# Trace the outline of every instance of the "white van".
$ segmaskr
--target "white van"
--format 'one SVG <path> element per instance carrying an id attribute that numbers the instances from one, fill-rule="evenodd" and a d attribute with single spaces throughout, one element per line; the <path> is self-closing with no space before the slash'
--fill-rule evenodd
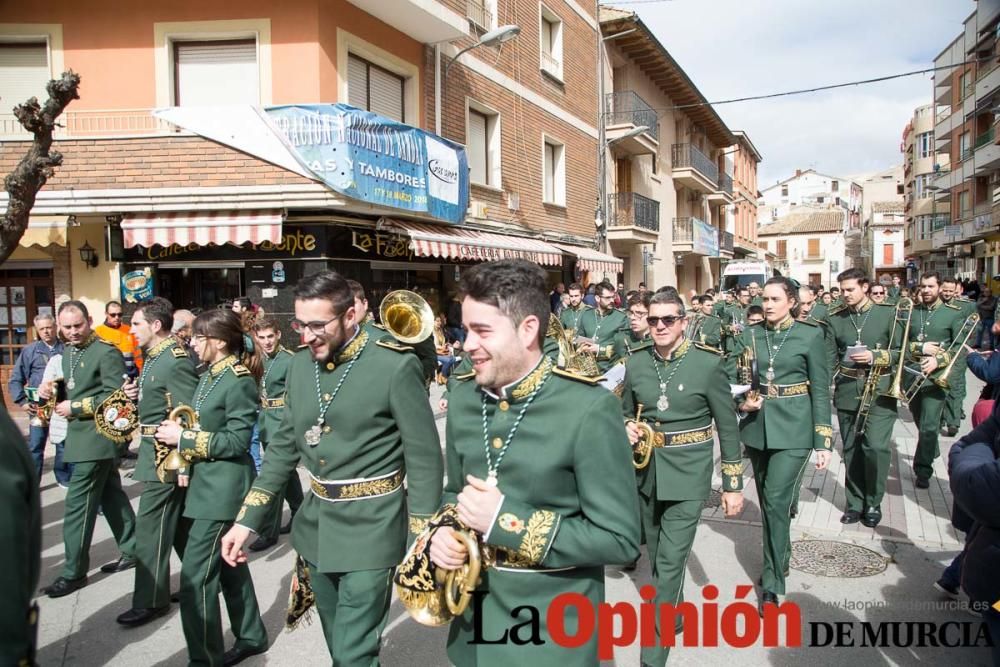
<path id="1" fill-rule="evenodd" d="M 720 292 L 749 285 L 749 283 L 754 282 L 761 286 L 773 275 L 773 270 L 766 261 L 758 260 L 738 260 L 729 262 L 723 270 Z"/>

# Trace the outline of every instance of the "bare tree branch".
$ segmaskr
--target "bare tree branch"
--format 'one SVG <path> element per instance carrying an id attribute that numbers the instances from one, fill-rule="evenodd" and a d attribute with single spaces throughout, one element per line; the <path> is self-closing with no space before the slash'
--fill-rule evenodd
<path id="1" fill-rule="evenodd" d="M 80 76 L 71 70 L 63 73 L 61 78 L 49 81 L 46 87 L 49 97 L 42 106 L 35 97 L 14 108 L 14 114 L 24 128 L 33 134 L 33 141 L 27 152 L 12 172 L 6 176 L 4 183 L 9 197 L 7 209 L 0 221 L 0 264 L 4 263 L 17 247 L 28 226 L 30 212 L 34 205 L 37 194 L 62 163 L 63 155 L 57 151 L 50 151 L 57 119 L 69 103 L 79 98 Z"/>

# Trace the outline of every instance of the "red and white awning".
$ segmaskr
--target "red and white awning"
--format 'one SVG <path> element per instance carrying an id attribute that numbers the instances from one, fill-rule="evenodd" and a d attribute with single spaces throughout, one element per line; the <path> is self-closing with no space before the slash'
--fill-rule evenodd
<path id="1" fill-rule="evenodd" d="M 173 244 L 184 245 L 194 244 L 205 246 L 212 244 L 219 245 L 227 243 L 238 245 L 249 242 L 256 244 L 267 241 L 277 244 L 281 242 L 283 213 L 281 209 L 267 210 L 239 210 L 127 214 L 122 223 L 125 247 L 142 246 L 148 248 L 154 245 L 168 247 Z"/>
<path id="2" fill-rule="evenodd" d="M 562 251 L 553 245 L 539 240 L 480 231 L 459 227 L 447 227 L 407 221 L 387 220 L 392 228 L 410 237 L 410 247 L 417 256 L 470 261 L 488 261 L 511 258 L 523 258 L 543 265 L 562 266 Z"/>
<path id="3" fill-rule="evenodd" d="M 613 256 L 590 248 L 560 244 L 553 244 L 567 253 L 577 258 L 576 264 L 579 269 L 609 275 L 616 275 L 623 270 L 623 260 Z"/>

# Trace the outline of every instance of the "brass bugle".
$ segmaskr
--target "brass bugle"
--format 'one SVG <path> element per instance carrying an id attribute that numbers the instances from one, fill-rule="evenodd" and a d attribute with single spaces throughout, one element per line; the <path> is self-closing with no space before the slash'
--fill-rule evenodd
<path id="1" fill-rule="evenodd" d="M 408 290 L 395 290 L 386 295 L 380 304 L 379 311 L 381 323 L 396 339 L 405 344 L 414 344 L 424 341 L 432 334 L 434 325 L 434 316 L 431 307 L 420 295 Z"/>
<path id="2" fill-rule="evenodd" d="M 633 464 L 636 470 L 640 470 L 644 469 L 649 465 L 654 447 L 655 430 L 648 424 L 641 421 L 641 413 L 645 405 L 638 403 L 635 418 L 626 421 L 626 424 L 635 424 L 640 431 L 640 435 L 639 439 L 633 447 Z"/>

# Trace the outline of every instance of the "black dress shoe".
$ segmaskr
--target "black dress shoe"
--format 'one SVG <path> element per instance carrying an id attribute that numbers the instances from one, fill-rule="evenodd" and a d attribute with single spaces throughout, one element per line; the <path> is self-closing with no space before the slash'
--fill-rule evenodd
<path id="1" fill-rule="evenodd" d="M 269 549 L 278 543 L 278 539 L 273 537 L 267 537 L 261 536 L 249 546 L 249 550 L 255 552 L 263 551 Z"/>
<path id="2" fill-rule="evenodd" d="M 87 577 L 85 576 L 75 579 L 67 579 L 60 576 L 49 586 L 43 589 L 42 592 L 51 598 L 59 598 L 70 594 L 83 587 L 87 584 Z"/>
<path id="3" fill-rule="evenodd" d="M 764 616 L 764 607 L 768 604 L 778 605 L 779 602 L 777 594 L 766 590 L 761 593 L 759 604 L 759 612 L 762 617 Z"/>
<path id="4" fill-rule="evenodd" d="M 290 534 L 292 527 L 292 523 L 294 519 L 296 513 L 297 512 L 293 511 L 288 522 L 282 526 L 279 530 L 279 534 Z"/>
<path id="5" fill-rule="evenodd" d="M 170 609 L 169 604 L 159 608 L 134 608 L 119 615 L 116 620 L 119 624 L 129 627 L 137 627 L 149 622 L 167 613 Z"/>
<path id="6" fill-rule="evenodd" d="M 882 518 L 882 513 L 879 506 L 872 507 L 868 507 L 864 513 L 861 520 L 862 524 L 867 527 L 872 528 L 876 527 L 880 522 Z"/>
<path id="7" fill-rule="evenodd" d="M 915 487 L 921 489 L 929 489 L 929 478 L 917 476 L 915 483 Z"/>
<path id="8" fill-rule="evenodd" d="M 789 511 L 789 515 L 791 519 L 792 519 L 796 518 L 798 511 L 798 507 L 797 505 L 793 505 L 790 509 Z"/>
<path id="9" fill-rule="evenodd" d="M 841 524 L 853 524 L 858 522 L 861 518 L 861 513 L 857 511 L 853 510 L 847 510 L 842 516 L 840 520 Z"/>
<path id="10" fill-rule="evenodd" d="M 235 646 L 231 649 L 225 652 L 223 658 L 223 663 L 224 667 L 228 667 L 239 663 L 249 657 L 267 652 L 268 648 L 266 645 L 262 647 L 239 647 Z"/>
<path id="11" fill-rule="evenodd" d="M 172 593 L 170 597 L 170 602 L 173 603 L 179 603 L 180 601 L 180 593 L 178 592 L 176 593 Z"/>
<path id="12" fill-rule="evenodd" d="M 106 573 L 113 573 L 122 572 L 134 568 L 136 565 L 136 559 L 132 557 L 122 556 L 116 561 L 114 561 L 101 566 L 100 571 Z"/>
<path id="13" fill-rule="evenodd" d="M 958 427 L 953 426 L 949 426 L 946 431 L 947 437 L 954 437 L 958 432 Z"/>

